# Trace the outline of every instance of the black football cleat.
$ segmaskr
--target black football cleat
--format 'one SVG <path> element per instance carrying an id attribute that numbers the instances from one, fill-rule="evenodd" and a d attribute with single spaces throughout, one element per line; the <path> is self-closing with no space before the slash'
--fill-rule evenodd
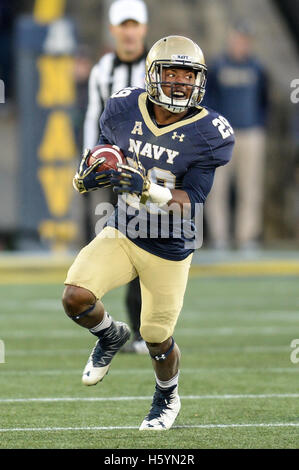
<path id="1" fill-rule="evenodd" d="M 180 400 L 178 393 L 178 386 L 176 385 L 164 391 L 156 385 L 156 389 L 150 411 L 140 426 L 139 430 L 147 430 L 160 431 L 170 429 L 179 413 L 181 405 Z"/>
<path id="2" fill-rule="evenodd" d="M 125 343 L 126 343 L 130 336 L 130 330 L 127 324 L 122 322 L 112 321 L 110 326 L 97 341 L 91 353 L 82 375 L 82 383 L 88 386 L 94 385 L 103 380 L 104 376 L 107 374 L 112 360 L 114 356 Z"/>

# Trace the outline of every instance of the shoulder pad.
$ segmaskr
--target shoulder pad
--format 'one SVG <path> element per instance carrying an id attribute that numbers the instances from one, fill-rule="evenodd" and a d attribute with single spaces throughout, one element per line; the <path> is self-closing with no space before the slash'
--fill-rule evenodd
<path id="1" fill-rule="evenodd" d="M 200 129 L 204 135 L 208 138 L 217 139 L 217 138 L 225 140 L 231 136 L 234 135 L 234 131 L 228 120 L 223 116 L 216 111 L 208 107 L 204 107 L 208 112 L 208 113 L 204 120 Z"/>
<path id="2" fill-rule="evenodd" d="M 139 95 L 145 91 L 144 89 L 136 87 L 128 87 L 118 91 L 111 96 L 108 101 L 106 107 L 109 111 L 110 114 L 116 114 L 121 112 L 126 111 L 131 107 L 137 106 Z"/>

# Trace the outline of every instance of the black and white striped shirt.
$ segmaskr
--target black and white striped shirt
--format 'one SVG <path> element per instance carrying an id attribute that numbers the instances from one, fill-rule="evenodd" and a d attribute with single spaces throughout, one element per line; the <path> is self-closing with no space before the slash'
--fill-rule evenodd
<path id="1" fill-rule="evenodd" d="M 135 86 L 144 88 L 145 65 L 146 53 L 133 62 L 123 62 L 117 57 L 116 53 L 106 53 L 92 69 L 89 80 L 88 105 L 84 123 L 84 148 L 93 148 L 97 143 L 99 135 L 99 119 L 103 111 L 105 104 L 110 96 L 117 91 L 128 86 Z"/>

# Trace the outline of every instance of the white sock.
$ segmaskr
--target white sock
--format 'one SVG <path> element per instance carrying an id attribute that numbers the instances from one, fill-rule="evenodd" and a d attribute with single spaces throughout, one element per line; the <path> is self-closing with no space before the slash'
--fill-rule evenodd
<path id="1" fill-rule="evenodd" d="M 102 330 L 106 329 L 111 325 L 112 321 L 112 319 L 109 314 L 105 311 L 103 319 L 99 324 L 88 330 L 92 333 L 95 334 L 101 331 Z"/>
<path id="2" fill-rule="evenodd" d="M 158 379 L 156 373 L 156 382 L 159 387 L 159 388 L 164 389 L 169 388 L 176 385 L 177 386 L 178 386 L 178 382 L 179 376 L 180 371 L 178 371 L 178 372 L 174 377 L 167 381 L 160 381 L 162 380 Z"/>

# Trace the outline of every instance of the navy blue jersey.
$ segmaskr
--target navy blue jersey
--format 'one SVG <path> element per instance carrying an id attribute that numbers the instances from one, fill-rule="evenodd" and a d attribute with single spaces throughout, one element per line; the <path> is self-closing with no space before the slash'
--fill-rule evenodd
<path id="1" fill-rule="evenodd" d="M 183 119 L 175 123 L 159 127 L 150 115 L 146 92 L 142 89 L 133 87 L 116 92 L 108 101 L 100 120 L 101 136 L 98 144 L 108 143 L 120 147 L 130 165 L 133 165 L 137 154 L 152 182 L 173 189 L 180 189 L 187 192 L 191 203 L 191 214 L 179 220 L 177 216 L 165 218 L 165 211 L 157 206 L 147 202 L 144 208 L 140 208 L 138 196 L 126 195 L 119 199 L 115 212 L 108 222 L 108 225 L 114 225 L 140 247 L 158 256 L 173 260 L 181 260 L 187 257 L 194 249 L 190 243 L 196 229 L 193 223 L 184 223 L 195 215 L 197 206 L 204 203 L 212 185 L 215 169 L 219 166 L 226 164 L 231 158 L 234 142 L 233 130 L 227 120 L 211 109 L 203 107 L 196 108 Z M 134 229 L 129 233 L 127 227 Z"/>

